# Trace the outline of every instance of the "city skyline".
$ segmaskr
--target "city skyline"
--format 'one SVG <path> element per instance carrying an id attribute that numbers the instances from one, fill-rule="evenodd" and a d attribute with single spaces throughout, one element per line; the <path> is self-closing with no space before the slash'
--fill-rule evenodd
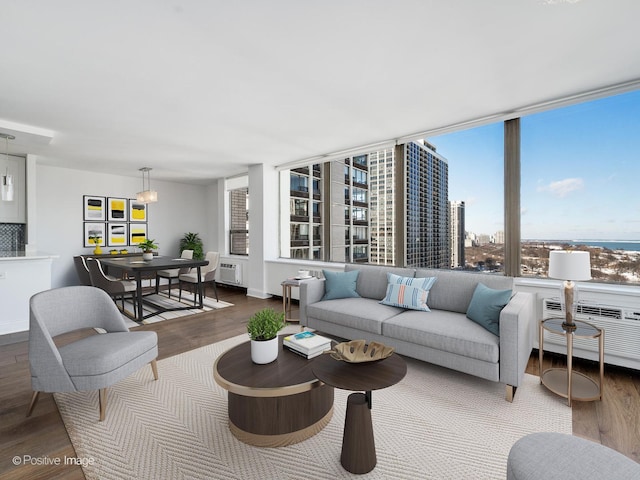
<path id="1" fill-rule="evenodd" d="M 635 199 L 636 179 L 640 177 L 640 90 L 524 117 L 521 121 L 521 179 L 522 238 L 548 240 L 640 240 L 640 203 Z M 449 162 L 449 200 L 466 202 L 466 230 L 478 234 L 492 234 L 503 229 L 503 122 L 468 130 L 427 138 Z"/>

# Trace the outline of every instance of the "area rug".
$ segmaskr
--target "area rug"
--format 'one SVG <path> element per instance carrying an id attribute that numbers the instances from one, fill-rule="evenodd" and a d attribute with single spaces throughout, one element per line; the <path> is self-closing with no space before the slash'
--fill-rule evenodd
<path id="1" fill-rule="evenodd" d="M 55 398 L 77 455 L 88 465 L 82 468 L 87 479 L 274 479 L 325 479 L 348 478 L 383 479 L 505 479 L 508 452 L 515 441 L 528 433 L 547 431 L 571 433 L 571 409 L 541 386 L 537 377 L 527 374 L 512 403 L 505 402 L 503 385 L 409 359 L 407 376 L 396 386 L 374 392 L 372 413 L 377 454 L 377 467 L 366 475 L 352 475 L 341 467 L 340 456 L 346 401 L 349 392 L 335 389 L 334 417 L 320 433 L 300 443 L 281 448 L 258 448 L 241 443 L 229 431 L 227 417 L 227 393 L 213 381 L 212 368 L 215 358 L 231 347 L 247 339 L 246 334 L 157 362 L 160 379 L 153 382 L 151 368 L 145 368 L 109 389 L 106 420 L 98 423 L 98 392 L 55 394 Z"/>
<path id="2" fill-rule="evenodd" d="M 213 298 L 205 297 L 203 300 L 203 308 L 200 309 L 196 307 L 185 310 L 180 310 L 164 312 L 159 313 L 143 320 L 142 324 L 149 324 L 180 317 L 228 307 L 234 304 L 222 301 L 217 301 Z M 174 295 L 170 298 L 164 294 L 155 294 L 144 297 L 149 300 L 155 304 L 165 308 L 169 308 L 178 306 L 193 307 L 193 295 L 190 293 L 183 292 L 181 302 L 178 302 L 178 296 Z M 129 300 L 125 300 L 125 311 L 128 313 L 124 316 L 129 326 L 139 325 L 130 319 L 134 316 L 133 303 Z M 158 311 L 158 309 L 143 301 L 143 313 L 145 316 Z"/>

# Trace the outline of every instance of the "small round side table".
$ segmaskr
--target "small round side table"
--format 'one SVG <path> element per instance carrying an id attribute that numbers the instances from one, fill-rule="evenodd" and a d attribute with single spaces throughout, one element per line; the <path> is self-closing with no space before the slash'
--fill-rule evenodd
<path id="1" fill-rule="evenodd" d="M 584 321 L 574 320 L 575 330 L 570 330 L 563 326 L 563 318 L 551 318 L 545 320 L 541 320 L 539 326 L 539 370 L 540 382 L 552 392 L 567 399 L 567 403 L 570 407 L 573 400 L 585 401 L 602 400 L 604 369 L 604 330 Z M 574 338 L 593 339 L 598 339 L 599 367 L 599 382 L 582 373 L 573 371 L 573 344 Z M 550 368 L 543 371 L 544 339 L 544 331 L 566 337 L 567 359 L 567 368 Z"/>

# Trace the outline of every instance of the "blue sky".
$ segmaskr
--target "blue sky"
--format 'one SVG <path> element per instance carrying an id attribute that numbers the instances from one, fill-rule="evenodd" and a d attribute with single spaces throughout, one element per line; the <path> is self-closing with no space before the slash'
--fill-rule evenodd
<path id="1" fill-rule="evenodd" d="M 521 119 L 522 235 L 523 239 L 561 239 L 640 240 L 640 90 L 525 117 Z M 492 234 L 503 228 L 503 127 L 502 122 L 495 124 L 427 139 L 449 162 L 449 199 L 466 201 L 466 229 L 471 232 Z"/>

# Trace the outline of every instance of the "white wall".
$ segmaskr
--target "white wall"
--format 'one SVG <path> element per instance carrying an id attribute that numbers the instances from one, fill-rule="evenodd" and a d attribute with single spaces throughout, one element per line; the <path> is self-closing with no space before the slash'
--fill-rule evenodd
<path id="1" fill-rule="evenodd" d="M 92 248 L 83 248 L 83 195 L 89 195 L 134 198 L 141 185 L 141 179 L 113 174 L 103 174 L 43 165 L 36 165 L 37 185 L 36 200 L 37 250 L 59 255 L 53 263 L 52 288 L 77 284 L 78 280 L 73 263 L 73 255 L 92 253 Z M 178 255 L 180 238 L 187 232 L 198 232 L 204 243 L 204 250 L 216 248 L 215 239 L 210 238 L 211 212 L 216 210 L 216 205 L 209 205 L 210 198 L 207 194 L 207 187 L 153 180 L 153 188 L 158 191 L 159 202 L 149 205 L 148 220 L 148 236 L 157 241 L 160 255 Z"/>

